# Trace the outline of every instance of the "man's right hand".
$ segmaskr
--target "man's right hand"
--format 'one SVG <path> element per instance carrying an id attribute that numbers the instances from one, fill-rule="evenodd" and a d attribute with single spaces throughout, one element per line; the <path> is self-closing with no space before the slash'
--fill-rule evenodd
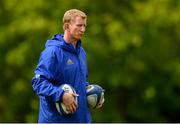
<path id="1" fill-rule="evenodd" d="M 75 112 L 77 108 L 77 103 L 75 99 L 76 96 L 77 98 L 78 94 L 72 93 L 64 92 L 62 99 L 63 104 L 66 106 L 66 110 L 71 113 L 71 114 Z"/>

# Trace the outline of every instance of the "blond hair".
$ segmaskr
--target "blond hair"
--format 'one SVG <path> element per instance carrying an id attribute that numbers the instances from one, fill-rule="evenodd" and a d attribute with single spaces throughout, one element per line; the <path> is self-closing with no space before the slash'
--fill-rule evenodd
<path id="1" fill-rule="evenodd" d="M 63 17 L 63 23 L 66 24 L 64 23 L 69 23 L 71 21 L 76 17 L 79 16 L 83 18 L 83 19 L 87 19 L 87 15 L 83 12 L 77 9 L 71 9 L 67 11 L 66 11 Z"/>

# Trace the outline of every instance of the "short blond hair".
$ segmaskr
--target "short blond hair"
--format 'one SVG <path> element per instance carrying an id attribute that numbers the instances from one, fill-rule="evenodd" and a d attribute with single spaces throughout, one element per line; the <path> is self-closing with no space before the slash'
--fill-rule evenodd
<path id="1" fill-rule="evenodd" d="M 75 17 L 79 16 L 83 18 L 83 19 L 87 19 L 87 15 L 83 12 L 77 9 L 71 9 L 67 11 L 66 11 L 63 17 L 63 23 L 68 23 L 74 19 Z"/>

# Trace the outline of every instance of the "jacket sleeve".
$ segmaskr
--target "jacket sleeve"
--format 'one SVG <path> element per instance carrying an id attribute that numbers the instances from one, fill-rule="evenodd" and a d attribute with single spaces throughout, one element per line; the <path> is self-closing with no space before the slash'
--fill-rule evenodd
<path id="1" fill-rule="evenodd" d="M 37 95 L 42 96 L 52 97 L 53 101 L 56 102 L 60 100 L 61 100 L 62 96 L 64 92 L 64 91 L 57 86 L 55 86 L 53 82 L 57 81 L 56 80 L 57 67 L 58 63 L 55 52 L 55 50 L 51 48 L 46 48 L 41 54 L 38 65 L 37 66 L 35 70 L 35 74 L 33 78 L 32 79 L 32 85 L 33 89 L 36 93 Z"/>

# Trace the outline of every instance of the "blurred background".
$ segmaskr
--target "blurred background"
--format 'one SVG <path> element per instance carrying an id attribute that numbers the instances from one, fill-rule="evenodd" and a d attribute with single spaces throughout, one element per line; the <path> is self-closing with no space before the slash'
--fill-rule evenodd
<path id="1" fill-rule="evenodd" d="M 88 24 L 86 33 L 82 40 L 82 44 L 87 53 L 89 70 L 89 76 L 88 81 L 92 83 L 96 83 L 102 86 L 105 90 L 105 105 L 100 109 L 92 110 L 92 122 L 180 122 L 180 57 L 180 0 L 89 0 L 1 0 L 0 3 L 0 77 L 0 122 L 37 122 L 38 117 L 39 103 L 38 97 L 32 89 L 31 80 L 41 52 L 44 48 L 46 40 L 51 38 L 54 34 L 63 33 L 62 26 L 62 18 L 65 11 L 72 8 L 76 8 L 82 10 L 88 14 Z"/>

